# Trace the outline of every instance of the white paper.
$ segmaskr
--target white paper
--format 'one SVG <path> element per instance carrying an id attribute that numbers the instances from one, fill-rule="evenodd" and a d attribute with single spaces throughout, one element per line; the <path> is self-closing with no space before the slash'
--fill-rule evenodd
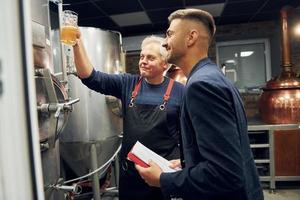
<path id="1" fill-rule="evenodd" d="M 149 164 L 149 160 L 151 160 L 157 164 L 159 165 L 163 172 L 174 172 L 179 170 L 181 169 L 173 169 L 169 167 L 171 163 L 167 160 L 154 152 L 148 148 L 138 141 L 137 141 L 135 145 L 133 147 L 131 151 L 134 155 L 138 157 L 143 161 L 148 164 Z"/>

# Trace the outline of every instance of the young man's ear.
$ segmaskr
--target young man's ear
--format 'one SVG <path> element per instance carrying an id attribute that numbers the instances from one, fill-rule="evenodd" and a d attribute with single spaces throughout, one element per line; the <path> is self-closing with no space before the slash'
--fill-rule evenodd
<path id="1" fill-rule="evenodd" d="M 191 46 L 196 43 L 197 40 L 199 35 L 198 31 L 196 29 L 192 29 L 188 35 L 187 41 L 187 45 L 190 46 Z"/>

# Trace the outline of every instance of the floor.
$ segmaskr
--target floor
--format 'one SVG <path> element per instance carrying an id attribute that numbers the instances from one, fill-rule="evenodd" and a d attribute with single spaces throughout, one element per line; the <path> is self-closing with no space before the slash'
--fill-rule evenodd
<path id="1" fill-rule="evenodd" d="M 265 200 L 300 200 L 300 189 L 295 189 L 283 190 L 279 190 L 279 189 L 274 192 L 276 193 L 270 193 L 269 190 L 264 190 L 264 194 Z"/>
<path id="2" fill-rule="evenodd" d="M 264 190 L 264 194 L 265 200 L 300 200 L 300 189 L 292 189 L 286 190 L 287 189 L 283 190 L 276 190 L 275 193 L 270 193 L 269 190 Z M 102 200 L 118 200 L 118 197 L 114 196 L 105 196 L 100 199 Z"/>

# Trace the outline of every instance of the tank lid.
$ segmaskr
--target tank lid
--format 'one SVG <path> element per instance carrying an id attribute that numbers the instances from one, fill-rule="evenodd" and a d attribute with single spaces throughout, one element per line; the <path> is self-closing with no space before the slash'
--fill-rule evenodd
<path id="1" fill-rule="evenodd" d="M 287 89 L 300 89 L 300 80 L 296 75 L 296 74 L 292 72 L 293 73 L 288 74 L 284 73 L 281 73 L 281 75 L 273 78 L 267 82 L 265 88 L 264 86 L 263 90 L 270 90 Z"/>

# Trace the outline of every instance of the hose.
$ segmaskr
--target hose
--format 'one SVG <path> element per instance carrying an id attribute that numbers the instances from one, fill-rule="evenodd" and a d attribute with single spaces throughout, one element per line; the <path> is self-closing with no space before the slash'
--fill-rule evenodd
<path id="1" fill-rule="evenodd" d="M 75 181 L 80 180 L 84 178 L 88 177 L 98 172 L 102 169 L 109 165 L 119 152 L 121 148 L 121 143 L 118 148 L 112 157 L 105 163 L 101 166 L 95 170 L 87 174 L 77 178 L 69 180 L 64 182 L 63 184 L 67 184 Z"/>

